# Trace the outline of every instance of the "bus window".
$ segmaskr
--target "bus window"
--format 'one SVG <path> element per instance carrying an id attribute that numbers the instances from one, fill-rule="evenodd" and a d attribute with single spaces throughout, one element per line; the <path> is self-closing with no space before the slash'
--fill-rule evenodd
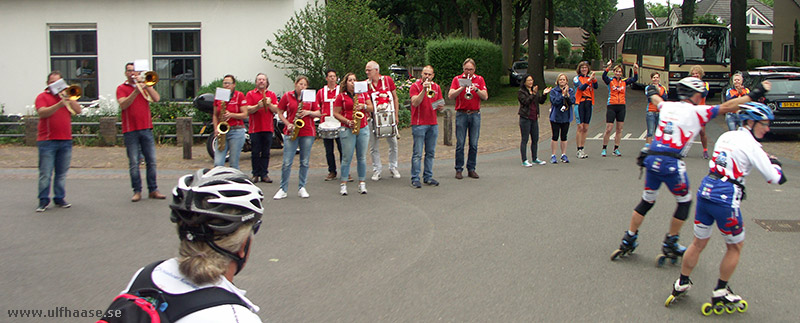
<path id="1" fill-rule="evenodd" d="M 729 38 L 727 29 L 723 28 L 691 27 L 677 28 L 674 31 L 672 63 L 683 64 L 722 64 L 726 65 L 730 63 Z"/>

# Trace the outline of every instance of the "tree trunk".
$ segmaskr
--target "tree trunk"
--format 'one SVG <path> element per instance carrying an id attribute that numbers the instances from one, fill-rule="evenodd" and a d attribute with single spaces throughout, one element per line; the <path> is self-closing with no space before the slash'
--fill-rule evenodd
<path id="1" fill-rule="evenodd" d="M 469 37 L 472 38 L 479 38 L 480 36 L 479 28 L 478 23 L 478 15 L 476 11 L 472 11 L 470 14 L 469 19 L 470 30 Z"/>
<path id="2" fill-rule="evenodd" d="M 633 0 L 635 17 L 636 21 L 636 29 L 639 30 L 647 29 L 647 23 L 645 11 L 644 0 Z"/>
<path id="3" fill-rule="evenodd" d="M 533 76 L 536 84 L 541 88 L 545 87 L 543 59 L 544 43 L 544 13 L 542 9 L 544 8 L 544 0 L 531 0 L 529 29 L 528 60 L 529 66 L 528 73 Z"/>
<path id="4" fill-rule="evenodd" d="M 748 45 L 747 36 L 746 15 L 747 5 L 747 0 L 731 0 L 730 4 L 731 6 L 731 49 L 731 71 L 744 71 L 747 67 L 747 49 Z"/>
<path id="5" fill-rule="evenodd" d="M 555 69 L 555 50 L 554 52 L 555 42 L 554 28 L 555 22 L 555 10 L 553 0 L 545 0 L 547 9 L 548 26 L 548 52 L 547 69 Z"/>
<path id="6" fill-rule="evenodd" d="M 694 20 L 695 10 L 695 0 L 684 0 L 682 7 L 681 5 L 682 11 L 681 24 L 692 24 Z"/>
<path id="7" fill-rule="evenodd" d="M 513 35 L 512 56 L 512 61 L 515 61 L 520 58 L 520 51 L 519 53 L 520 41 L 519 36 L 521 20 L 524 11 L 515 8 L 514 19 Z"/>
<path id="8" fill-rule="evenodd" d="M 511 0 L 501 0 L 501 26 L 502 50 L 504 74 L 508 71 L 504 69 L 510 68 L 512 63 L 512 58 L 513 48 L 511 47 L 513 43 L 512 40 L 513 35 L 512 32 L 512 15 Z"/>

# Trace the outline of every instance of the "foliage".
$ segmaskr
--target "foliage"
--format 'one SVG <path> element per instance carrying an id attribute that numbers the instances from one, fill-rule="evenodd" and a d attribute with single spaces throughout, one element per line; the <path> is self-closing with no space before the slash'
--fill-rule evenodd
<path id="1" fill-rule="evenodd" d="M 558 26 L 564 26 L 581 27 L 585 30 L 595 34 L 599 34 L 605 24 L 617 10 L 616 8 L 617 0 L 584 0 L 580 1 L 564 0 L 553 0 L 555 12 L 555 21 Z"/>
<path id="2" fill-rule="evenodd" d="M 766 60 L 755 58 L 751 59 L 747 59 L 747 70 L 751 70 L 757 67 L 770 65 L 769 64 Z"/>
<path id="3" fill-rule="evenodd" d="M 558 67 L 563 67 L 565 64 L 567 60 L 567 58 L 563 56 L 558 56 L 555 58 L 555 62 Z"/>
<path id="4" fill-rule="evenodd" d="M 757 0 L 760 2 L 772 8 L 774 8 L 774 0 Z"/>
<path id="5" fill-rule="evenodd" d="M 222 83 L 223 79 L 219 78 L 203 86 L 199 89 L 198 94 L 211 93 L 215 93 L 217 88 L 222 88 Z M 254 83 L 246 80 L 237 79 L 236 82 L 235 90 L 241 92 L 245 94 L 252 90 L 256 87 Z"/>
<path id="6" fill-rule="evenodd" d="M 326 32 L 325 25 L 326 9 L 316 2 L 310 3 L 303 9 L 295 12 L 294 16 L 288 21 L 284 27 L 273 34 L 274 40 L 266 40 L 266 47 L 262 49 L 262 59 L 275 63 L 275 67 L 286 71 L 285 76 L 292 80 L 300 74 L 306 75 L 309 79 L 311 87 L 317 88 L 325 83 L 324 76 L 326 65 L 324 52 L 326 40 L 329 36 Z"/>
<path id="7" fill-rule="evenodd" d="M 668 17 L 670 12 L 670 8 L 666 5 L 658 3 L 651 3 L 649 2 L 645 4 L 646 9 L 655 17 Z M 672 7 L 673 9 L 681 7 L 677 4 L 673 4 Z"/>
<path id="8" fill-rule="evenodd" d="M 400 55 L 398 62 L 399 65 L 404 66 L 425 66 L 425 46 L 428 41 L 424 39 L 408 38 L 404 38 L 401 43 L 400 51 L 404 51 Z"/>
<path id="9" fill-rule="evenodd" d="M 769 64 L 769 65 L 778 66 L 793 66 L 800 67 L 800 62 L 796 62 L 778 61 L 774 61 Z"/>
<path id="10" fill-rule="evenodd" d="M 597 40 L 596 36 L 592 33 L 589 37 L 585 44 L 582 60 L 591 61 L 597 59 L 602 59 L 602 55 L 600 47 Z"/>
<path id="11" fill-rule="evenodd" d="M 696 16 L 694 19 L 694 23 L 699 24 L 723 25 L 726 25 L 718 16 L 708 13 L 702 16 Z"/>
<path id="12" fill-rule="evenodd" d="M 800 62 L 800 23 L 796 18 L 794 26 L 793 43 L 794 51 L 793 55 L 794 57 L 794 61 L 799 62 Z"/>
<path id="13" fill-rule="evenodd" d="M 556 44 L 556 48 L 558 52 L 558 56 L 567 57 L 570 55 L 572 45 L 568 39 L 564 38 L 560 38 L 557 42 Z"/>
<path id="14" fill-rule="evenodd" d="M 567 68 L 569 68 L 576 67 L 581 60 L 582 60 L 583 52 L 578 50 L 576 50 L 571 53 L 567 60 Z"/>
<path id="15" fill-rule="evenodd" d="M 485 80 L 490 96 L 500 87 L 500 76 L 504 74 L 502 64 L 502 54 L 500 46 L 483 39 L 449 38 L 442 40 L 433 40 L 428 42 L 426 52 L 426 61 L 434 67 L 440 81 L 439 84 L 445 88 L 449 88 L 449 82 L 450 78 L 463 73 L 462 66 L 463 61 L 467 58 L 471 58 L 476 61 L 476 74 L 483 76 Z"/>
<path id="16" fill-rule="evenodd" d="M 410 93 L 409 95 L 411 85 L 418 80 L 414 78 L 410 78 L 405 80 L 394 80 L 399 103 L 400 108 L 408 104 L 410 105 Z"/>
<path id="17" fill-rule="evenodd" d="M 398 121 L 397 125 L 398 129 L 403 129 L 411 126 L 410 122 L 411 118 L 411 113 L 410 109 L 408 109 L 401 107 L 399 111 L 398 112 Z"/>

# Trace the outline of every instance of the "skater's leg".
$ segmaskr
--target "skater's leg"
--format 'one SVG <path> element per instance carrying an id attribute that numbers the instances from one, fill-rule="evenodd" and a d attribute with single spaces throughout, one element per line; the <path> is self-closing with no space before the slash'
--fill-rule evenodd
<path id="1" fill-rule="evenodd" d="M 699 257 L 702 252 L 706 246 L 709 240 L 709 238 L 702 239 L 695 237 L 691 245 L 687 249 L 684 254 L 683 257 L 681 272 L 682 275 L 689 276 L 699 261 Z"/>
<path id="2" fill-rule="evenodd" d="M 630 221 L 629 231 L 633 232 L 637 232 L 639 227 L 642 225 L 644 219 L 644 215 L 643 215 L 638 212 L 634 210 Z"/>
<path id="3" fill-rule="evenodd" d="M 680 232 L 680 230 L 685 221 L 673 217 L 671 221 L 669 231 L 669 235 L 678 235 Z"/>
<path id="4" fill-rule="evenodd" d="M 743 242 L 740 242 L 736 244 L 727 244 L 727 250 L 720 264 L 720 280 L 729 281 L 731 277 L 735 270 L 739 260 L 741 251 L 743 246 Z"/>

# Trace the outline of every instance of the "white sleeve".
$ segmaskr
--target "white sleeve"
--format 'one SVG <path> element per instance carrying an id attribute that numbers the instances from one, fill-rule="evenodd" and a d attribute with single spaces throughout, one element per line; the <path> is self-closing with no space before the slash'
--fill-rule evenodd
<path id="1" fill-rule="evenodd" d="M 753 146 L 750 156 L 751 162 L 761 173 L 767 182 L 771 184 L 778 184 L 782 176 L 782 170 L 779 165 L 775 165 L 771 163 L 767 154 L 761 148 L 757 146 Z"/>

